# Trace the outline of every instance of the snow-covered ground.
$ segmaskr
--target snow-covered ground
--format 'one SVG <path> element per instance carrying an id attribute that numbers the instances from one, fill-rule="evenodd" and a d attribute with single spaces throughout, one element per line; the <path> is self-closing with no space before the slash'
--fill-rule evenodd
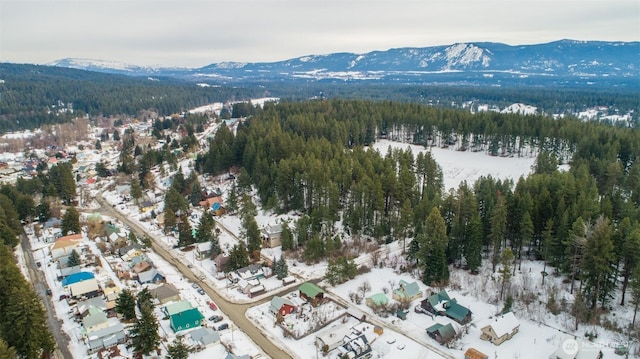
<path id="1" fill-rule="evenodd" d="M 372 146 L 382 154 L 386 153 L 389 147 L 403 149 L 410 148 L 415 157 L 420 152 L 430 152 L 432 156 L 437 162 L 443 170 L 443 175 L 445 192 L 452 188 L 457 189 L 458 185 L 463 181 L 467 181 L 470 186 L 478 179 L 482 176 L 486 176 L 490 175 L 494 178 L 503 180 L 508 179 L 512 179 L 515 183 L 520 176 L 525 176 L 531 173 L 533 164 L 535 163 L 535 157 L 508 157 L 490 156 L 483 152 L 457 151 L 452 148 L 442 148 L 436 147 L 426 148 L 423 146 L 413 145 L 387 140 L 379 140 Z"/>
<path id="2" fill-rule="evenodd" d="M 502 308 L 503 302 L 497 298 L 499 282 L 486 266 L 480 274 L 473 276 L 453 267 L 448 293 L 473 311 L 472 323 L 466 329 L 453 322 L 455 329 L 465 329 L 465 334 L 449 349 L 442 347 L 426 335 L 425 329 L 437 322 L 443 324 L 452 323 L 449 319 L 441 317 L 434 318 L 412 311 L 417 301 L 411 304 L 407 319 L 403 321 L 393 316 L 382 318 L 373 313 L 363 302 L 359 304 L 352 303 L 348 297 L 365 281 L 370 283 L 372 289 L 365 296 L 386 291 L 389 300 L 400 279 L 411 282 L 417 281 L 425 297 L 429 292 L 439 290 L 423 285 L 417 276 L 397 271 L 403 258 L 400 243 L 394 242 L 381 248 L 383 268 L 375 267 L 369 254 L 365 254 L 355 259 L 356 263 L 373 267 L 371 271 L 357 276 L 354 280 L 332 287 L 325 283 L 320 283 L 336 301 L 363 311 L 372 322 L 384 324 L 383 335 L 374 334 L 371 323 L 358 328 L 370 339 L 376 358 L 432 358 L 449 357 L 462 358 L 465 350 L 470 347 L 476 348 L 493 358 L 547 358 L 566 338 L 564 331 L 583 337 L 585 332 L 595 330 L 599 335 L 593 345 L 601 348 L 607 358 L 613 356 L 613 347 L 625 339 L 600 327 L 596 328 L 581 326 L 577 333 L 572 330 L 572 318 L 566 314 L 555 316 L 546 310 L 545 305 L 551 292 L 555 293 L 558 304 L 563 299 L 570 303 L 573 299 L 561 277 L 547 276 L 545 286 L 541 284 L 541 263 L 526 261 L 512 282 L 512 292 L 517 299 L 513 311 L 520 321 L 520 332 L 512 339 L 499 346 L 480 340 L 480 328 L 492 320 Z M 495 178 L 516 180 L 521 176 L 530 174 L 535 157 L 493 157 L 481 152 L 463 152 L 435 147 L 428 148 L 380 139 L 372 147 L 384 154 L 389 146 L 397 148 L 410 148 L 415 155 L 421 151 L 429 151 L 443 170 L 445 190 L 456 188 L 463 180 L 472 185 L 479 177 L 490 175 Z M 270 338 L 297 358 L 320 357 L 314 339 L 342 327 L 359 326 L 355 319 L 333 322 L 328 327 L 298 340 L 284 337 L 280 328 L 274 326 L 275 317 L 268 311 L 268 302 L 247 310 L 247 316 Z M 30 236 L 37 260 L 41 260 L 53 295 L 57 315 L 63 322 L 63 328 L 71 337 L 70 349 L 76 358 L 86 357 L 86 347 L 79 339 L 79 325 L 70 316 L 68 303 L 56 300 L 63 292 L 53 264 L 46 263 L 48 245 Z M 274 277 L 262 280 L 268 292 L 254 299 L 229 286 L 226 279 L 216 278 L 217 271 L 211 259 L 197 260 L 194 253 L 172 249 L 191 265 L 196 274 L 202 274 L 228 301 L 241 303 L 256 301 L 282 289 L 282 283 Z M 121 203 L 121 198 L 114 192 L 104 192 L 104 197 L 119 211 L 139 224 L 157 242 L 170 249 L 178 242 L 174 235 L 165 235 L 154 220 L 130 203 Z M 207 317 L 213 314 L 203 297 L 169 264 L 153 253 L 148 253 L 156 267 L 173 284 Z M 300 280 L 284 289 L 288 292 L 295 292 L 301 281 L 323 278 L 327 266 L 326 262 L 310 265 L 287 258 L 290 272 Z M 241 223 L 237 216 L 226 215 L 216 219 L 224 229 L 219 238 L 222 249 L 226 252 L 236 243 L 241 232 Z M 246 335 L 237 330 L 221 333 L 222 343 L 228 343 L 232 338 L 236 346 L 253 356 L 264 355 Z M 96 275 L 102 281 L 113 279 L 117 285 L 124 286 L 109 269 L 107 262 L 111 259 L 102 257 L 94 243 L 89 243 L 88 248 L 99 257 L 103 265 Z M 276 215 L 260 210 L 256 220 L 260 227 L 278 222 L 296 220 L 294 215 Z M 630 305 L 622 308 L 614 304 L 614 310 L 609 317 L 617 321 L 619 327 L 627 326 L 632 315 Z M 197 358 L 223 358 L 225 351 L 218 345 L 191 356 Z M 166 320 L 160 320 L 162 336 L 166 338 L 165 346 L 175 337 Z M 167 179 L 176 174 L 170 172 L 163 176 L 156 170 L 156 182 L 163 191 L 168 187 Z M 263 257 L 273 259 L 282 256 L 280 248 L 262 250 Z M 186 159 L 179 163 L 186 178 L 192 169 Z M 99 195 L 99 188 L 105 188 L 110 182 L 106 180 L 90 190 L 91 195 Z M 231 182 L 214 182 L 226 195 Z M 193 210 L 194 218 L 190 219 L 194 228 L 201 214 L 200 210 Z M 535 299 L 525 306 L 520 297 L 526 294 Z M 427 350 L 424 345 L 433 346 L 445 354 L 440 354 Z M 162 212 L 162 200 L 156 206 L 156 213 Z M 89 202 L 86 207 L 96 208 L 95 202 Z"/>

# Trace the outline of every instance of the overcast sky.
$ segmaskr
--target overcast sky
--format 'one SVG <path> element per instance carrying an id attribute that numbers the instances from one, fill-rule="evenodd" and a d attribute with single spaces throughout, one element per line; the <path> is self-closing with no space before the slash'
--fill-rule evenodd
<path id="1" fill-rule="evenodd" d="M 500 42 L 514 45 L 542 43 L 566 38 L 579 40 L 640 41 L 640 0 L 634 0 L 396 0 L 154 0 L 0 0 L 0 62 L 29 63 L 42 64 L 68 57 L 116 61 L 139 65 L 198 67 L 222 61 L 259 62 L 278 61 L 305 55 L 344 52 L 362 53 L 401 47 L 422 47 L 463 42 L 485 41 Z"/>

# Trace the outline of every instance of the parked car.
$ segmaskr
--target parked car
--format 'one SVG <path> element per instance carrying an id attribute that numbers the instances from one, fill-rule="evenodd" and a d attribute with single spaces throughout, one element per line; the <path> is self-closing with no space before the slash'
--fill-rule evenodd
<path id="1" fill-rule="evenodd" d="M 200 288 L 198 284 L 197 283 L 193 283 L 192 286 L 192 288 L 197 289 L 199 289 Z"/>
<path id="2" fill-rule="evenodd" d="M 67 299 L 67 297 L 64 293 L 63 295 L 60 295 L 59 300 L 60 301 Z"/>
<path id="3" fill-rule="evenodd" d="M 212 322 L 217 323 L 223 320 L 223 317 L 219 315 L 215 315 L 210 317 L 207 319 Z"/>
<path id="4" fill-rule="evenodd" d="M 217 328 L 218 331 L 221 331 L 229 328 L 229 324 L 228 323 L 224 323 L 220 325 Z"/>
<path id="5" fill-rule="evenodd" d="M 52 290 L 48 288 L 46 290 L 46 294 L 50 296 L 52 295 Z"/>
<path id="6" fill-rule="evenodd" d="M 205 291 L 201 288 L 200 287 L 197 291 L 199 294 L 204 295 L 205 295 Z"/>
<path id="7" fill-rule="evenodd" d="M 215 311 L 216 309 L 217 311 L 217 307 L 213 301 L 210 301 L 208 304 L 210 308 L 211 309 Z"/>

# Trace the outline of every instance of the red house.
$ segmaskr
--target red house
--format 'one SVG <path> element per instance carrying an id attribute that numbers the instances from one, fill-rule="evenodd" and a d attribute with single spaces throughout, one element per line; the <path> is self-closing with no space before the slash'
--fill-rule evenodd
<path id="1" fill-rule="evenodd" d="M 289 300 L 278 296 L 274 296 L 271 301 L 270 306 L 270 310 L 274 315 L 279 316 L 277 315 L 285 316 L 294 312 L 295 310 L 295 305 Z"/>

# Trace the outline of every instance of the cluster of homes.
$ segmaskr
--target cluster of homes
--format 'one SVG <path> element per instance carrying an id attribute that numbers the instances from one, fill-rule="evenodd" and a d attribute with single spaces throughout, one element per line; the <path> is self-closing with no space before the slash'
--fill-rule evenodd
<path id="1" fill-rule="evenodd" d="M 135 280 L 139 285 L 148 284 L 157 284 L 165 281 L 164 277 L 155 267 L 151 260 L 138 244 L 132 244 L 119 248 L 116 252 L 120 259 L 119 261 L 110 261 L 110 265 L 120 280 Z"/>

